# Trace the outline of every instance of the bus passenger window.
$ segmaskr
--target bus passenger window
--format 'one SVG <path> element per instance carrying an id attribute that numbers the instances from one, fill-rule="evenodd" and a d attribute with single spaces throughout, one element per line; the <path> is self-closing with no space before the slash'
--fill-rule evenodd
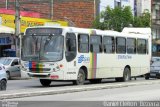
<path id="1" fill-rule="evenodd" d="M 94 35 L 90 36 L 90 51 L 94 53 L 101 53 L 102 51 L 102 36 L 98 35 Z"/>
<path id="2" fill-rule="evenodd" d="M 145 39 L 138 39 L 137 42 L 137 52 L 140 54 L 146 54 L 147 52 L 147 43 Z"/>
<path id="3" fill-rule="evenodd" d="M 79 34 L 78 37 L 78 51 L 81 53 L 88 53 L 89 51 L 89 35 L 85 34 Z"/>
<path id="4" fill-rule="evenodd" d="M 146 40 L 146 52 L 148 55 L 149 51 L 149 47 L 148 40 Z"/>
<path id="5" fill-rule="evenodd" d="M 104 36 L 103 39 L 104 52 L 107 53 L 114 53 L 115 52 L 115 48 L 113 47 L 115 47 L 114 42 L 114 37 L 106 36 Z"/>
<path id="6" fill-rule="evenodd" d="M 116 52 L 122 54 L 126 53 L 126 39 L 121 37 L 117 37 L 119 38 L 116 38 L 116 49 L 117 47 Z"/>
<path id="7" fill-rule="evenodd" d="M 132 38 L 127 38 L 127 53 L 130 54 L 135 54 L 136 52 L 136 39 Z"/>

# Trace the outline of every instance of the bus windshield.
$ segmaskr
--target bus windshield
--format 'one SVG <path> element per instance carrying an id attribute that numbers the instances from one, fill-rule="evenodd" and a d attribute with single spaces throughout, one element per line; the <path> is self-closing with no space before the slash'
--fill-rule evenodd
<path id="1" fill-rule="evenodd" d="M 63 47 L 64 49 L 63 45 L 64 37 L 60 35 L 41 36 L 33 35 L 35 36 L 27 35 L 23 37 L 22 44 L 22 59 L 28 61 L 57 61 L 62 60 L 63 56 Z"/>

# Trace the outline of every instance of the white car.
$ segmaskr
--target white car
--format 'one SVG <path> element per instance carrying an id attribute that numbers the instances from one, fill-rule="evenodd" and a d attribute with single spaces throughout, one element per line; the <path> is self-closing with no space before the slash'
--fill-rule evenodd
<path id="1" fill-rule="evenodd" d="M 6 68 L 2 65 L 4 64 L 0 64 L 0 90 L 6 90 L 7 84 L 7 77 L 5 69 Z"/>
<path id="2" fill-rule="evenodd" d="M 13 77 L 21 77 L 20 68 L 20 62 L 18 57 L 4 57 L 0 58 L 0 63 L 4 65 L 5 67 L 6 72 L 7 74 L 7 78 L 10 79 Z"/>

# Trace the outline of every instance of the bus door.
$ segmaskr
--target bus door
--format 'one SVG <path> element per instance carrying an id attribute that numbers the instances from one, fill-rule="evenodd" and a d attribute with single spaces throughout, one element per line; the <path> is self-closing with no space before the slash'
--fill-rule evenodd
<path id="1" fill-rule="evenodd" d="M 77 53 L 76 49 L 77 51 L 76 40 L 76 35 L 73 33 L 67 33 L 66 36 L 66 41 L 65 39 L 66 44 L 66 48 L 65 55 L 67 63 L 67 69 L 65 73 L 65 78 L 68 79 L 73 79 L 77 78 L 76 75 L 77 77 L 76 73 L 77 75 L 76 68 L 76 57 Z"/>

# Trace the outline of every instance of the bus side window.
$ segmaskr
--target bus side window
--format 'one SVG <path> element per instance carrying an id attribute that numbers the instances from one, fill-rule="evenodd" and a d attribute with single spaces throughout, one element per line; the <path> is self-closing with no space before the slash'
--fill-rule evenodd
<path id="1" fill-rule="evenodd" d="M 146 54 L 147 52 L 147 43 L 145 39 L 137 39 L 137 53 L 140 54 Z"/>
<path id="2" fill-rule="evenodd" d="M 98 35 L 91 35 L 90 38 L 90 51 L 94 53 L 101 53 L 102 51 L 102 36 Z"/>
<path id="3" fill-rule="evenodd" d="M 73 33 L 67 33 L 66 38 L 66 53 L 65 51 L 66 60 L 69 62 L 73 60 L 76 56 L 77 52 L 75 51 L 77 50 L 76 45 L 76 35 Z"/>
<path id="4" fill-rule="evenodd" d="M 89 35 L 85 34 L 79 34 L 78 37 L 78 51 L 81 53 L 88 53 L 89 51 Z"/>
<path id="5" fill-rule="evenodd" d="M 114 37 L 108 36 L 104 36 L 103 39 L 104 52 L 107 53 L 114 53 L 115 51 L 115 46 Z"/>
<path id="6" fill-rule="evenodd" d="M 122 54 L 126 53 L 126 39 L 123 37 L 117 37 L 116 40 L 116 52 Z"/>
<path id="7" fill-rule="evenodd" d="M 149 50 L 149 44 L 147 43 L 149 43 L 147 39 L 146 42 L 146 51 L 147 55 L 149 52 L 148 48 Z"/>
<path id="8" fill-rule="evenodd" d="M 127 38 L 127 53 L 130 54 L 136 54 L 136 39 L 132 38 Z"/>

